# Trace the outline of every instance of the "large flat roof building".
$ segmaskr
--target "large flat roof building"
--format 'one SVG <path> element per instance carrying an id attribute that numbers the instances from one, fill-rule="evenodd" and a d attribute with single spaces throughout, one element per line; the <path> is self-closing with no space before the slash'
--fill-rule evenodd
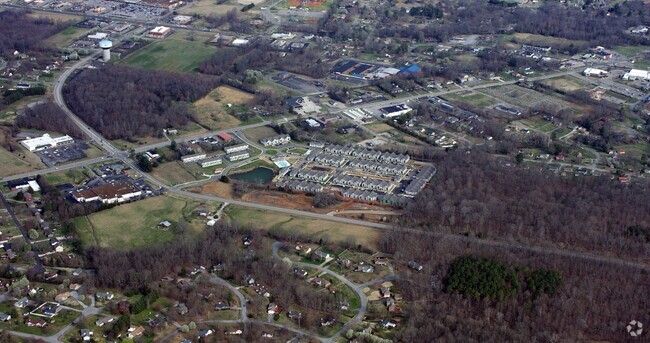
<path id="1" fill-rule="evenodd" d="M 153 29 L 149 31 L 147 35 L 152 38 L 156 38 L 160 39 L 165 37 L 171 33 L 171 29 L 168 27 L 162 26 L 158 26 Z"/>
<path id="2" fill-rule="evenodd" d="M 106 204 L 120 203 L 141 195 L 143 192 L 130 182 L 119 182 L 112 184 L 108 183 L 100 186 L 89 188 L 71 193 L 74 199 L 79 202 L 85 202 L 100 201 Z"/>
<path id="3" fill-rule="evenodd" d="M 30 151 L 38 151 L 62 145 L 69 144 L 74 142 L 73 138 L 67 135 L 60 137 L 53 138 L 47 133 L 43 135 L 44 136 L 24 140 L 20 142 L 22 145 Z"/>

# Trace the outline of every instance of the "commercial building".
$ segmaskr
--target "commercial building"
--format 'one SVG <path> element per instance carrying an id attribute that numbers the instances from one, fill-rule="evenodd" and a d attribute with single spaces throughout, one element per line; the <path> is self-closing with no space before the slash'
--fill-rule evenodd
<path id="1" fill-rule="evenodd" d="M 47 133 L 40 137 L 29 139 L 24 140 L 20 142 L 22 145 L 30 151 L 38 151 L 59 146 L 61 145 L 70 144 L 74 142 L 73 138 L 67 135 L 60 137 L 53 138 Z"/>
<path id="2" fill-rule="evenodd" d="M 215 157 L 214 157 L 207 159 L 206 159 L 199 161 L 199 165 L 203 168 L 221 164 L 223 162 L 221 157 L 219 156 Z"/>
<path id="3" fill-rule="evenodd" d="M 201 160 L 205 159 L 207 157 L 205 153 L 196 153 L 198 154 L 186 155 L 181 157 L 182 162 L 185 163 L 195 162 Z"/>
<path id="4" fill-rule="evenodd" d="M 247 144 L 239 144 L 237 145 L 229 146 L 224 148 L 224 150 L 227 154 L 231 154 L 233 153 L 247 150 L 249 147 L 249 145 Z"/>
<path id="5" fill-rule="evenodd" d="M 626 73 L 622 76 L 623 80 L 650 80 L 650 72 L 649 72 L 645 70 L 633 69 Z"/>
<path id="6" fill-rule="evenodd" d="M 142 195 L 142 191 L 130 182 L 119 182 L 112 184 L 110 183 L 95 187 L 88 188 L 73 192 L 72 197 L 79 202 L 85 202 L 100 201 L 105 204 L 121 203 Z"/>
<path id="7" fill-rule="evenodd" d="M 226 158 L 231 162 L 245 159 L 250 157 L 249 152 L 247 151 L 238 151 L 240 152 L 236 152 L 226 155 Z"/>
<path id="8" fill-rule="evenodd" d="M 404 104 L 399 104 L 401 105 L 397 105 L 381 108 L 380 110 L 382 114 L 380 115 L 384 118 L 391 118 L 395 117 L 400 116 L 409 112 L 413 109 Z"/>
<path id="9" fill-rule="evenodd" d="M 167 36 L 171 33 L 171 29 L 168 27 L 162 26 L 158 26 L 148 32 L 147 36 L 151 38 L 161 39 L 166 37 Z"/>
<path id="10" fill-rule="evenodd" d="M 229 142 L 233 140 L 233 138 L 230 134 L 223 132 L 222 133 L 218 133 L 217 136 L 225 142 Z"/>
<path id="11" fill-rule="evenodd" d="M 175 15 L 172 20 L 175 24 L 184 25 L 189 23 L 192 21 L 192 17 L 191 16 L 183 15 Z"/>
<path id="12" fill-rule="evenodd" d="M 584 75 L 590 77 L 605 77 L 609 74 L 608 73 L 607 71 L 595 68 L 588 68 L 583 71 L 583 73 Z"/>
<path id="13" fill-rule="evenodd" d="M 88 39 L 100 41 L 107 38 L 108 36 L 108 34 L 106 33 L 98 32 L 87 36 Z"/>
<path id="14" fill-rule="evenodd" d="M 284 135 L 280 135 L 261 139 L 260 142 L 263 146 L 275 146 L 289 143 L 291 141 L 291 137 L 289 135 L 285 134 Z"/>

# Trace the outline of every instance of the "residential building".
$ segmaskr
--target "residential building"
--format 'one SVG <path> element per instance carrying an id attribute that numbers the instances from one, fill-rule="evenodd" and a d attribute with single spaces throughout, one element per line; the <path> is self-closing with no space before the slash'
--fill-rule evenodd
<path id="1" fill-rule="evenodd" d="M 245 144 L 241 144 L 225 147 L 224 150 L 227 154 L 231 154 L 237 152 L 245 151 L 249 149 L 249 145 L 244 143 Z"/>
<path id="2" fill-rule="evenodd" d="M 110 323 L 114 321 L 114 318 L 112 317 L 101 317 L 103 318 L 99 318 L 95 323 L 95 324 L 97 327 L 101 327 L 106 324 Z"/>
<path id="3" fill-rule="evenodd" d="M 290 142 L 291 141 L 291 137 L 286 134 L 282 134 L 284 135 L 279 135 L 261 139 L 260 142 L 263 146 L 274 146 L 286 144 Z"/>
<path id="4" fill-rule="evenodd" d="M 198 162 L 201 167 L 204 168 L 221 164 L 223 163 L 221 156 L 218 156 L 202 160 Z"/>
<path id="5" fill-rule="evenodd" d="M 423 268 L 423 266 L 418 263 L 414 261 L 409 261 L 408 263 L 408 267 L 412 269 L 417 271 L 421 271 Z"/>
<path id="6" fill-rule="evenodd" d="M 11 316 L 9 314 L 1 313 L 0 314 L 0 321 L 7 321 L 11 320 Z"/>
<path id="7" fill-rule="evenodd" d="M 250 157 L 250 155 L 248 151 L 241 151 L 237 152 L 231 153 L 225 156 L 230 162 L 242 160 Z"/>
<path id="8" fill-rule="evenodd" d="M 204 153 L 195 153 L 197 154 L 186 155 L 181 157 L 181 161 L 184 163 L 196 162 L 197 161 L 202 160 L 206 158 L 206 154 Z"/>

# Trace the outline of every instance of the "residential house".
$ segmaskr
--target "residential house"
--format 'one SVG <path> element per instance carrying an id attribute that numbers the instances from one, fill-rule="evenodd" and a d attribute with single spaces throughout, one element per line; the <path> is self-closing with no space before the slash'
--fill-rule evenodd
<path id="1" fill-rule="evenodd" d="M 11 316 L 9 314 L 1 313 L 0 314 L 0 321 L 7 321 L 11 320 Z"/>
<path id="2" fill-rule="evenodd" d="M 313 254 L 317 259 L 326 260 L 331 258 L 331 255 L 328 253 L 322 250 L 318 250 Z"/>
<path id="3" fill-rule="evenodd" d="M 14 306 L 18 308 L 23 308 L 27 307 L 30 303 L 30 301 L 25 297 L 23 297 L 23 298 L 19 300 L 14 303 Z"/>
<path id="4" fill-rule="evenodd" d="M 332 317 L 324 317 L 326 318 L 321 318 L 320 323 L 321 326 L 330 326 L 336 323 L 336 319 Z"/>
<path id="5" fill-rule="evenodd" d="M 380 293 L 383 298 L 390 298 L 391 296 L 391 292 L 389 287 L 381 287 L 380 289 Z"/>
<path id="6" fill-rule="evenodd" d="M 215 332 L 211 329 L 204 329 L 200 331 L 199 331 L 198 335 L 198 339 L 203 339 L 213 334 Z"/>
<path id="7" fill-rule="evenodd" d="M 95 299 L 105 301 L 112 300 L 114 296 L 114 294 L 109 292 L 97 292 L 95 295 Z"/>
<path id="8" fill-rule="evenodd" d="M 308 254 L 313 250 L 308 245 L 302 244 L 298 244 L 296 245 L 296 249 L 300 255 L 300 253 L 306 254 Z"/>
<path id="9" fill-rule="evenodd" d="M 99 318 L 95 323 L 95 324 L 97 327 L 101 327 L 106 324 L 110 323 L 114 321 L 114 317 L 101 317 L 103 318 Z"/>
<path id="10" fill-rule="evenodd" d="M 408 267 L 416 271 L 421 271 L 423 268 L 423 266 L 418 263 L 414 261 L 409 261 L 408 263 Z"/>
<path id="11" fill-rule="evenodd" d="M 289 318 L 294 320 L 301 319 L 302 317 L 302 313 L 297 311 L 288 311 L 287 315 L 288 317 Z"/>
<path id="12" fill-rule="evenodd" d="M 230 305 L 228 303 L 222 302 L 218 302 L 214 307 L 215 310 L 219 311 L 223 310 L 227 310 L 230 309 Z"/>
<path id="13" fill-rule="evenodd" d="M 293 268 L 293 273 L 298 276 L 302 278 L 306 277 L 308 274 L 309 273 L 305 270 L 300 268 Z"/>
<path id="14" fill-rule="evenodd" d="M 41 318 L 35 319 L 37 318 L 35 318 L 30 317 L 26 319 L 25 324 L 26 326 L 31 327 L 39 327 L 41 328 L 46 326 L 47 325 L 46 321 Z"/>
<path id="15" fill-rule="evenodd" d="M 388 265 L 388 258 L 384 256 L 376 256 L 374 260 L 375 265 L 379 266 L 382 265 Z"/>
<path id="16" fill-rule="evenodd" d="M 316 287 L 325 288 L 329 287 L 332 284 L 329 281 L 319 277 L 318 277 L 311 280 L 311 284 Z"/>
<path id="17" fill-rule="evenodd" d="M 88 329 L 81 329 L 80 331 L 80 335 L 83 341 L 89 341 L 92 339 L 93 331 L 92 331 Z"/>
<path id="18" fill-rule="evenodd" d="M 274 303 L 270 303 L 267 308 L 267 310 L 268 314 L 272 315 L 280 313 L 280 309 L 278 305 Z"/>
<path id="19" fill-rule="evenodd" d="M 389 329 L 397 327 L 397 323 L 395 320 L 389 319 L 385 319 L 380 322 L 381 326 L 385 329 Z"/>
<path id="20" fill-rule="evenodd" d="M 127 334 L 127 338 L 128 338 L 132 339 L 140 336 L 145 332 L 145 328 L 141 326 L 136 326 L 138 327 L 132 326 L 128 329 Z"/>
<path id="21" fill-rule="evenodd" d="M 356 272 L 369 273 L 373 273 L 374 271 L 374 267 L 371 265 L 359 265 L 361 266 L 357 266 L 354 271 Z"/>

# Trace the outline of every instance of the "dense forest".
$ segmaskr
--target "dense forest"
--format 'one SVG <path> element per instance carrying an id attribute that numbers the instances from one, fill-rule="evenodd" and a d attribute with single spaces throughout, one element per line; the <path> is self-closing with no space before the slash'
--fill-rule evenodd
<path id="1" fill-rule="evenodd" d="M 83 134 L 80 129 L 76 126 L 58 106 L 50 100 L 30 106 L 26 108 L 23 115 L 17 117 L 15 124 L 17 127 L 47 131 L 52 131 L 70 135 L 76 138 L 82 138 Z"/>
<path id="2" fill-rule="evenodd" d="M 188 74 L 181 74 L 117 66 L 110 64 L 98 69 L 87 69 L 75 76 L 64 88 L 64 96 L 72 111 L 108 139 L 131 139 L 137 136 L 157 136 L 162 134 L 162 129 L 171 127 L 182 128 L 192 119 L 193 112 L 188 104 L 206 95 L 219 83 L 217 79 L 207 76 Z"/>
<path id="3" fill-rule="evenodd" d="M 0 12 L 0 54 L 4 55 L 18 51 L 21 53 L 43 51 L 49 49 L 43 42 L 44 39 L 64 29 L 70 23 L 57 22 L 45 17 L 34 18 L 29 16 L 27 12 L 11 11 Z"/>
<path id="4" fill-rule="evenodd" d="M 570 179 L 549 176 L 547 172 L 504 165 L 506 161 L 493 158 L 483 152 L 458 150 L 436 161 L 438 171 L 428 188 L 418 195 L 403 217 L 401 224 L 430 230 L 470 234 L 532 244 L 567 246 L 580 250 L 607 252 L 622 256 L 647 259 L 650 254 L 650 246 L 640 238 L 626 236 L 628 228 L 640 225 L 645 227 L 650 220 L 650 190 L 643 180 L 629 186 L 613 183 L 610 176 Z"/>
<path id="5" fill-rule="evenodd" d="M 650 306 L 650 275 L 648 271 L 618 265 L 557 256 L 516 248 L 500 248 L 474 243 L 461 237 L 440 239 L 435 236 L 410 232 L 386 231 L 381 250 L 393 253 L 400 278 L 395 283 L 406 301 L 410 301 L 401 329 L 393 339 L 400 342 L 492 342 L 624 341 L 626 336 L 625 327 L 630 320 L 647 318 L 647 310 Z M 523 281 L 523 291 L 500 300 L 472 296 L 471 292 L 477 289 L 492 292 L 488 285 L 481 282 L 473 284 L 470 276 L 487 274 L 484 269 L 475 269 L 478 262 L 497 270 L 497 277 L 508 277 L 512 272 L 504 271 L 504 267 L 529 274 Z M 448 286 L 459 264 L 468 264 L 473 273 L 464 272 L 456 290 Z M 405 267 L 406 263 L 413 260 L 423 265 L 422 271 L 416 272 Z M 467 253 L 479 258 L 467 259 Z M 490 263 L 479 262 L 490 258 Z"/>

